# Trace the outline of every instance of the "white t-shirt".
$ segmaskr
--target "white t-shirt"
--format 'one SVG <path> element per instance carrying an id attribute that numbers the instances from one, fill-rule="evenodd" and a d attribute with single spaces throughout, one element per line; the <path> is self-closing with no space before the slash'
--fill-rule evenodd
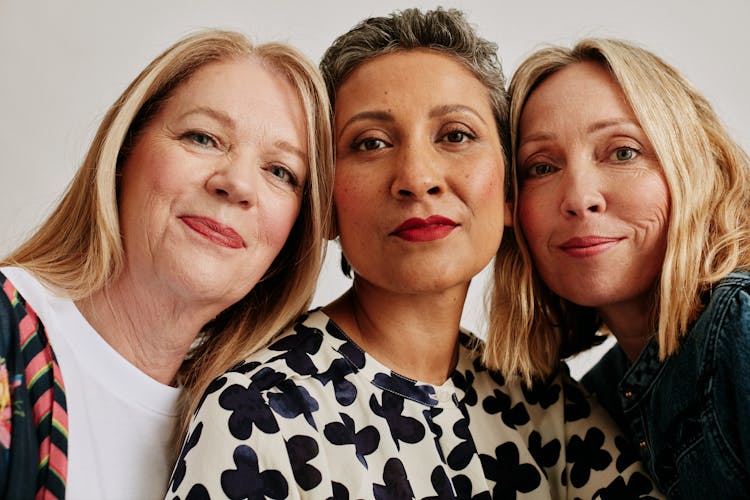
<path id="1" fill-rule="evenodd" d="M 168 453 L 169 440 L 176 423 L 179 389 L 162 384 L 140 371 L 104 341 L 85 319 L 70 299 L 56 296 L 25 270 L 14 268 L 1 268 L 3 272 L 36 313 L 45 327 L 52 348 L 57 358 L 65 385 L 69 423 L 68 466 L 66 497 L 71 500 L 89 500 L 124 499 L 145 500 L 164 497 L 173 463 Z"/>

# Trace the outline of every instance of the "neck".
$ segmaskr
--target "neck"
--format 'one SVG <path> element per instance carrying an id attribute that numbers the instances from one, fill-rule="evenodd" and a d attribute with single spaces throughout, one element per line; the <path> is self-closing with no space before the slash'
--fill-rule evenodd
<path id="1" fill-rule="evenodd" d="M 355 280 L 354 287 L 323 310 L 361 347 L 370 355 L 389 368 L 406 377 L 436 385 L 440 385 L 448 379 L 455 368 L 457 360 L 457 347 L 460 319 L 469 284 L 446 291 L 427 294 L 407 294 L 401 295 Z"/>
<path id="2" fill-rule="evenodd" d="M 166 385 L 172 385 L 188 350 L 202 328 L 213 317 L 195 310 L 187 305 L 165 299 L 169 294 L 150 289 L 146 286 L 138 286 L 125 276 L 121 276 L 105 287 L 84 299 L 76 301 L 76 306 L 89 323 L 106 342 L 133 365 L 152 378 Z"/>
<path id="3" fill-rule="evenodd" d="M 624 352 L 630 362 L 634 361 L 645 347 L 654 332 L 651 320 L 651 304 L 653 297 L 648 299 L 626 304 L 620 304 L 600 309 L 599 312 L 604 322 L 616 338 L 620 347 Z"/>

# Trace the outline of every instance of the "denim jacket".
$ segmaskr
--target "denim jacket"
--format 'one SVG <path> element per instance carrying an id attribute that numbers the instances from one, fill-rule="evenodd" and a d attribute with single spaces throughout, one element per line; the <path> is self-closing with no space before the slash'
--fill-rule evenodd
<path id="1" fill-rule="evenodd" d="M 658 344 L 653 338 L 631 366 L 619 345 L 614 347 L 581 379 L 585 387 L 596 396 L 618 422 L 640 452 L 641 459 L 662 490 L 671 498 L 690 499 L 729 498 L 750 498 L 750 275 L 746 272 L 733 272 L 714 287 L 707 299 L 706 307 L 682 341 L 678 351 L 663 362 L 658 361 Z"/>

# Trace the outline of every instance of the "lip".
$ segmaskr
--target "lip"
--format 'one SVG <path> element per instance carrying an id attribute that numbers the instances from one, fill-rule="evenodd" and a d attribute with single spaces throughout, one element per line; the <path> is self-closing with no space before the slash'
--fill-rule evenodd
<path id="1" fill-rule="evenodd" d="M 406 220 L 397 227 L 389 234 L 411 242 L 426 242 L 433 241 L 447 237 L 459 224 L 449 218 L 439 215 L 432 215 L 425 219 L 419 218 L 410 218 Z"/>
<path id="2" fill-rule="evenodd" d="M 605 252 L 619 243 L 624 238 L 589 235 L 591 236 L 574 237 L 567 240 L 558 246 L 562 250 L 569 255 L 576 257 L 591 257 Z"/>
<path id="3" fill-rule="evenodd" d="M 192 215 L 188 215 L 179 217 L 182 222 L 186 224 L 189 228 L 210 241 L 220 246 L 232 249 L 237 249 L 246 247 L 243 239 L 236 230 L 217 221 L 207 217 Z"/>

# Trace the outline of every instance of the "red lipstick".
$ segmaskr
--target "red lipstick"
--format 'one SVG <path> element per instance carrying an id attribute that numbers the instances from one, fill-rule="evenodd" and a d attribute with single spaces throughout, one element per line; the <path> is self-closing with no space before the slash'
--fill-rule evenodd
<path id="1" fill-rule="evenodd" d="M 396 236 L 406 241 L 415 242 L 427 242 L 441 239 L 449 235 L 459 224 L 448 218 L 438 215 L 432 215 L 426 219 L 416 218 L 409 218 L 393 230 L 389 235 Z"/>
<path id="2" fill-rule="evenodd" d="M 181 220 L 191 229 L 207 239 L 221 246 L 234 249 L 245 248 L 245 243 L 243 239 L 232 227 L 224 225 L 212 219 L 206 217 L 189 215 L 180 217 Z"/>
<path id="3" fill-rule="evenodd" d="M 574 257 L 588 257 L 597 255 L 606 251 L 616 245 L 623 238 L 619 238 L 596 236 L 585 236 L 583 237 L 573 237 L 559 245 L 558 247 L 568 254 Z"/>

